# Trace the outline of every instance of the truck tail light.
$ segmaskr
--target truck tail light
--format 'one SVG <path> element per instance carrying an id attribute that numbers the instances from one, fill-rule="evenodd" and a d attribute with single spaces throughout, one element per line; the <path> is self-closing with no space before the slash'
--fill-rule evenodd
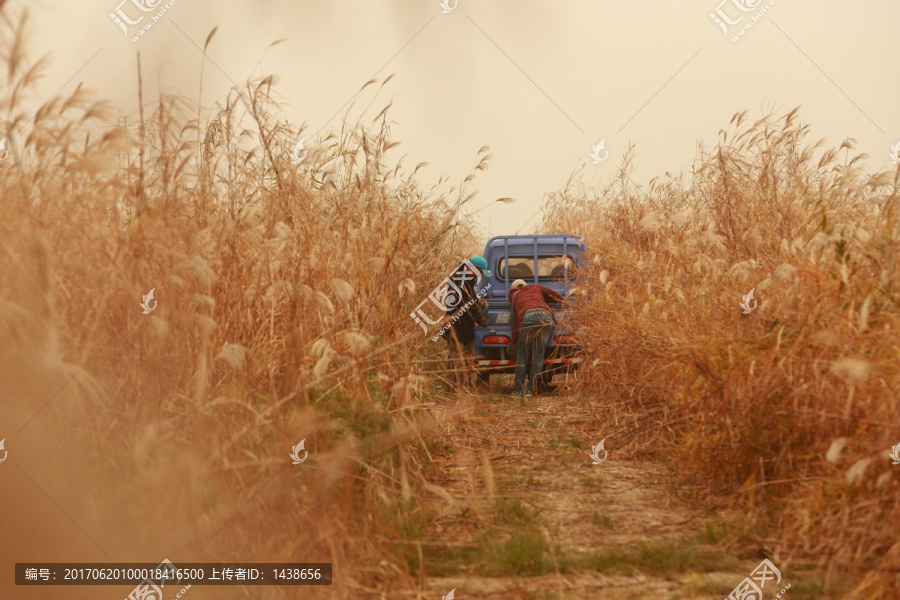
<path id="1" fill-rule="evenodd" d="M 553 341 L 555 345 L 577 345 L 577 340 L 575 336 L 567 335 L 560 335 L 555 337 Z"/>
<path id="2" fill-rule="evenodd" d="M 483 339 L 484 344 L 489 345 L 508 345 L 510 342 L 509 338 L 505 336 L 485 336 Z"/>

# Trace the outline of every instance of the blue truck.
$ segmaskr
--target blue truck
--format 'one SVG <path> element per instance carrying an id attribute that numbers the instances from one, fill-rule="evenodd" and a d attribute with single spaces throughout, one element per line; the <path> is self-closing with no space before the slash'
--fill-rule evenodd
<path id="1" fill-rule="evenodd" d="M 481 381 L 487 381 L 491 374 L 515 372 L 515 357 L 507 357 L 506 350 L 512 335 L 511 308 L 507 295 L 511 283 L 517 279 L 524 279 L 529 285 L 539 284 L 565 295 L 575 286 L 575 270 L 588 264 L 587 249 L 580 237 L 566 234 L 551 234 L 547 235 L 495 236 L 487 241 L 483 254 L 492 277 L 485 277 L 480 284 L 483 288 L 490 284 L 484 297 L 489 305 L 489 326 L 475 328 L 476 367 Z M 557 322 L 552 331 L 544 362 L 543 384 L 549 384 L 554 374 L 574 370 L 581 359 L 572 355 L 580 344 L 572 332 L 571 310 L 559 303 L 550 305 L 555 311 Z"/>

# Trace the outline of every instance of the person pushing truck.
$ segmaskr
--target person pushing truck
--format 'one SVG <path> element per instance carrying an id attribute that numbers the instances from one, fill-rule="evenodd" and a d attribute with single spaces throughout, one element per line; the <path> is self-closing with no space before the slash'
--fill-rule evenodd
<path id="1" fill-rule="evenodd" d="M 512 342 L 517 344 L 514 390 L 511 395 L 518 396 L 525 392 L 525 396 L 533 396 L 538 380 L 543 368 L 544 355 L 550 336 L 551 327 L 555 322 L 552 310 L 547 302 L 561 302 L 565 299 L 563 295 L 547 287 L 537 284 L 529 286 L 524 280 L 518 279 L 511 284 L 508 296 L 512 306 Z M 529 354 L 533 356 L 531 371 L 526 387 L 525 381 Z"/>
<path id="2" fill-rule="evenodd" d="M 486 261 L 490 275 L 485 274 L 485 298 L 489 304 L 489 325 L 476 324 L 475 331 L 476 366 L 479 378 L 484 382 L 489 382 L 492 375 L 515 374 L 518 355 L 518 344 L 511 342 L 514 323 L 521 327 L 521 309 L 517 318 L 509 292 L 515 282 L 520 279 L 528 284 L 526 288 L 539 285 L 566 297 L 578 286 L 585 268 L 589 265 L 588 249 L 580 237 L 569 234 L 544 234 L 540 235 L 526 235 L 496 236 L 489 239 L 482 254 Z M 577 352 L 582 343 L 576 334 L 578 315 L 575 302 L 555 302 L 553 297 L 542 298 L 553 311 L 556 323 L 550 327 L 549 340 L 546 344 L 541 374 L 534 379 L 533 393 L 552 392 L 554 377 L 575 372 L 582 361 Z"/>
<path id="3" fill-rule="evenodd" d="M 467 261 L 480 272 L 474 273 L 465 262 L 457 266 L 452 277 L 461 281 L 462 297 L 447 309 L 447 315 L 453 317 L 452 325 L 441 334 L 448 342 L 448 363 L 449 379 L 453 388 L 459 390 L 470 387 L 474 373 L 474 357 L 475 325 L 485 326 L 489 323 L 488 314 L 488 304 L 479 297 L 475 281 L 480 281 L 482 277 L 490 277 L 491 273 L 487 268 L 487 261 L 481 256 L 474 256 Z"/>

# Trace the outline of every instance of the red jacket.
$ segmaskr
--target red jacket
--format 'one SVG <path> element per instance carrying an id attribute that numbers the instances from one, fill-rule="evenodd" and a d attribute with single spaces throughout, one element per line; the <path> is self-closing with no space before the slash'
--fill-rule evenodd
<path id="1" fill-rule="evenodd" d="M 509 291 L 508 296 L 511 302 L 513 309 L 513 320 L 512 341 L 517 341 L 522 316 L 527 310 L 542 308 L 551 310 L 547 301 L 559 302 L 564 300 L 563 296 L 554 290 L 538 284 L 532 284 L 525 287 Z"/>

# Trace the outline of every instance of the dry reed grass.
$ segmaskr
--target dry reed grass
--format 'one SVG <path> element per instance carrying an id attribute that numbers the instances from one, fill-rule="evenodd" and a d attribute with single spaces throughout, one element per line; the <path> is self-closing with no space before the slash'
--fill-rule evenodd
<path id="1" fill-rule="evenodd" d="M 433 391 L 441 347 L 428 343 L 408 316 L 463 250 L 476 250 L 465 216 L 473 175 L 447 194 L 421 189 L 412 173 L 387 164 L 392 142 L 386 113 L 317 139 L 303 165 L 291 165 L 288 149 L 303 134 L 277 118 L 270 76 L 237 89 L 201 124 L 190 101 L 168 95 L 143 106 L 150 114 L 114 124 L 108 107 L 79 89 L 29 112 L 24 101 L 43 64 L 27 64 L 22 24 L 0 5 L 0 56 L 7 68 L 0 98 L 3 132 L 10 132 L 10 158 L 0 166 L 0 408 L 4 430 L 26 426 L 7 443 L 22 474 L 3 492 L 19 522 L 4 521 L 0 559 L 71 561 L 319 561 L 335 563 L 335 586 L 306 589 L 309 597 L 360 597 L 416 584 L 408 543 L 425 517 L 421 498 L 447 493 L 424 480 L 437 434 L 420 400 Z M 668 175 L 640 193 L 628 184 L 627 160 L 617 183 L 597 196 L 568 189 L 553 199 L 543 229 L 583 234 L 595 255 L 582 310 L 588 362 L 578 381 L 639 452 L 669 454 L 674 471 L 705 489 L 704 500 L 741 509 L 761 529 L 753 536 L 749 525 L 732 538 L 733 546 L 762 551 L 784 567 L 814 561 L 834 579 L 854 582 L 845 598 L 897 598 L 900 562 L 898 484 L 885 453 L 900 437 L 897 416 L 897 200 L 898 173 L 865 176 L 862 156 L 849 157 L 852 141 L 818 156 L 795 112 L 749 124 L 739 114 L 714 151 L 700 153 L 691 180 Z M 287 451 L 304 437 L 311 456 L 301 469 L 290 466 Z M 143 316 L 137 301 L 154 287 L 159 308 Z M 760 306 L 743 316 L 737 303 L 753 287 Z M 277 590 L 256 587 L 259 598 L 280 597 Z M 475 171 L 487 164 L 483 148 Z"/>
<path id="2" fill-rule="evenodd" d="M 418 402 L 435 384 L 422 373 L 436 372 L 443 348 L 428 341 L 408 315 L 464 252 L 475 250 L 466 215 L 474 174 L 447 192 L 422 189 L 411 172 L 387 159 L 393 143 L 386 108 L 373 119 L 316 138 L 304 163 L 292 165 L 289 150 L 302 133 L 278 118 L 271 76 L 237 89 L 200 125 L 195 105 L 172 95 L 144 103 L 139 118 L 113 122 L 110 109 L 80 89 L 47 102 L 32 117 L 24 102 L 43 65 L 26 63 L 23 21 L 0 9 L 6 84 L 0 88 L 1 130 L 10 133 L 11 156 L 0 168 L 0 332 L 0 406 L 5 433 L 29 424 L 9 441 L 25 478 L 4 492 L 30 519 L 4 525 L 3 558 L 89 562 L 187 561 L 333 562 L 335 585 L 305 588 L 309 598 L 359 597 L 360 590 L 388 589 L 412 578 L 394 541 L 423 489 L 429 424 Z M 290 465 L 289 449 L 305 437 L 310 459 L 301 467 Z M 142 315 L 139 300 L 153 287 L 158 306 Z M 255 587 L 255 598 L 281 597 L 279 590 Z M 485 169 L 486 147 L 479 152 L 476 170 Z M 215 597 L 244 597 L 236 587 Z M 209 591 L 194 587 L 190 596 L 203 597 Z"/>
<path id="3" fill-rule="evenodd" d="M 629 182 L 630 155 L 626 155 L 616 182 L 597 194 L 568 189 L 553 198 L 543 229 L 584 234 L 594 257 L 586 275 L 587 294 L 580 297 L 587 366 L 580 378 L 581 393 L 597 401 L 598 419 L 641 454 L 667 456 L 675 473 L 699 488 L 698 498 L 742 512 L 747 521 L 730 543 L 750 556 L 768 556 L 784 567 L 813 563 L 823 570 L 830 585 L 848 585 L 845 599 L 899 597 L 900 481 L 886 454 L 900 439 L 897 390 L 900 317 L 898 171 L 866 175 L 863 155 L 852 155 L 853 140 L 823 151 L 822 144 L 803 145 L 809 127 L 799 124 L 797 109 L 780 118 L 769 115 L 753 123 L 737 114 L 712 151 L 701 148 L 690 176 L 657 178 L 643 191 Z M 738 304 L 753 287 L 759 305 L 746 315 Z M 824 459 L 833 441 L 845 437 L 847 448 L 830 462 Z"/>

